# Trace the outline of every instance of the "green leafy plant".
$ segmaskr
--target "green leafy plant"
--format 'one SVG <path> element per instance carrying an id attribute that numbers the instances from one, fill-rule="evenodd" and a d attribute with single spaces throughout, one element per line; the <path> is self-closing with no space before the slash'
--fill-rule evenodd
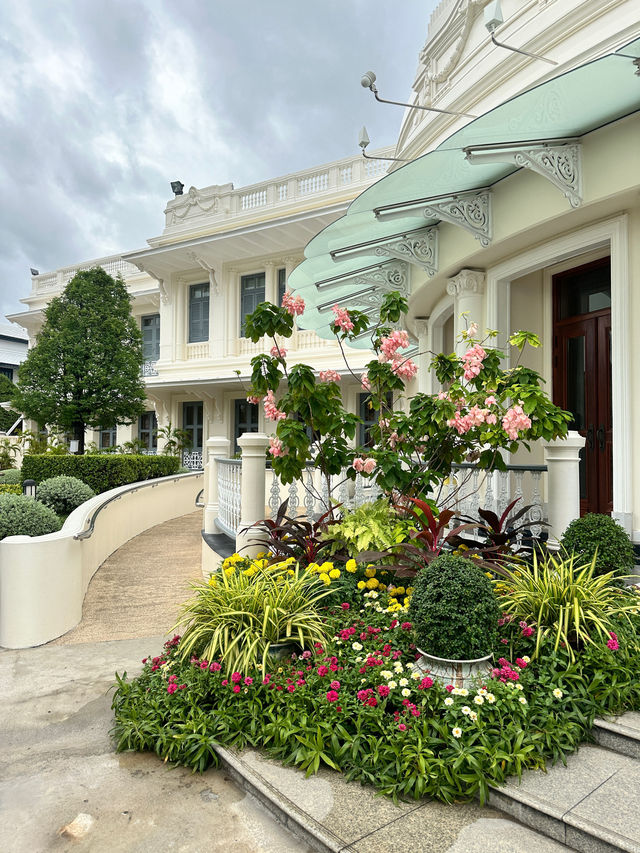
<path id="1" fill-rule="evenodd" d="M 305 566 L 318 560 L 322 552 L 329 549 L 330 541 L 326 536 L 328 519 L 332 518 L 337 507 L 333 507 L 315 521 L 310 521 L 304 518 L 294 518 L 286 515 L 288 499 L 279 506 L 275 518 L 262 520 L 246 529 L 256 528 L 256 538 L 252 543 L 268 551 L 277 559 L 292 557 L 303 562 Z"/>
<path id="2" fill-rule="evenodd" d="M 193 443 L 191 434 L 186 430 L 173 427 L 170 420 L 167 425 L 157 428 L 157 437 L 164 442 L 161 453 L 165 455 L 181 456 L 183 451 L 191 449 Z"/>
<path id="3" fill-rule="evenodd" d="M 187 658 L 193 655 L 209 660 L 218 659 L 227 672 L 238 671 L 244 672 L 257 666 L 264 669 L 272 645 L 292 640 L 303 648 L 326 641 L 327 634 L 318 605 L 330 592 L 318 581 L 298 569 L 267 567 L 254 571 L 221 571 L 213 575 L 208 583 L 194 584 L 195 595 L 185 606 L 176 627 L 185 626 L 180 649 L 181 657 Z"/>
<path id="4" fill-rule="evenodd" d="M 0 482 L 7 484 L 20 484 L 22 481 L 21 471 L 19 469 L 11 468 L 4 471 L 0 473 Z"/>
<path id="5" fill-rule="evenodd" d="M 53 511 L 38 501 L 22 495 L 6 494 L 0 494 L 0 539 L 15 535 L 38 536 L 54 532 L 60 529 L 61 521 Z"/>
<path id="6" fill-rule="evenodd" d="M 95 493 L 86 483 L 75 477 L 60 475 L 41 482 L 37 489 L 37 497 L 40 502 L 49 507 L 58 515 L 66 516 L 83 503 L 93 497 Z"/>
<path id="7" fill-rule="evenodd" d="M 491 653 L 497 634 L 497 625 L 500 612 L 491 582 L 471 560 L 450 555 L 441 555 L 423 568 L 416 577 L 409 607 L 409 617 L 413 624 L 418 647 L 428 653 L 441 658 L 466 660 L 479 658 Z"/>
<path id="8" fill-rule="evenodd" d="M 562 536 L 561 545 L 569 553 L 573 552 L 578 562 L 583 563 L 590 562 L 595 556 L 595 573 L 600 574 L 612 572 L 616 576 L 628 575 L 633 571 L 635 563 L 633 547 L 629 537 L 622 527 L 612 517 L 601 514 L 590 513 L 571 522 Z"/>
<path id="9" fill-rule="evenodd" d="M 15 494 L 19 495 L 22 494 L 22 489 L 21 485 L 17 484 L 13 484 L 2 482 L 0 482 L 0 493 Z"/>
<path id="10" fill-rule="evenodd" d="M 354 558 L 364 551 L 385 549 L 404 540 L 408 535 L 407 524 L 402 522 L 395 510 L 386 499 L 382 498 L 375 501 L 365 503 L 353 510 L 346 512 L 339 522 L 328 525 L 323 538 L 330 540 L 328 551 L 330 555 L 339 554 L 346 559 L 350 557 Z"/>
<path id="11" fill-rule="evenodd" d="M 510 572 L 507 568 L 498 583 L 504 592 L 500 600 L 502 611 L 516 621 L 537 626 L 535 654 L 539 653 L 542 643 L 546 637 L 552 637 L 554 650 L 561 647 L 567 650 L 571 659 L 575 659 L 575 652 L 594 642 L 605 642 L 609 641 L 615 617 L 629 622 L 629 613 L 637 612 L 638 604 L 628 594 L 611 584 L 614 573 L 596 574 L 595 556 L 590 562 L 580 563 L 574 555 L 561 554 L 556 556 L 548 552 L 541 556 L 534 552 L 531 570 L 520 567 Z"/>
<path id="12" fill-rule="evenodd" d="M 177 457 L 124 454 L 111 454 L 72 455 L 58 456 L 50 454 L 28 455 L 24 457 L 22 465 L 22 479 L 32 479 L 37 483 L 55 476 L 64 475 L 76 477 L 88 485 L 97 494 L 116 487 L 144 480 L 176 474 L 180 466 L 180 461 Z"/>

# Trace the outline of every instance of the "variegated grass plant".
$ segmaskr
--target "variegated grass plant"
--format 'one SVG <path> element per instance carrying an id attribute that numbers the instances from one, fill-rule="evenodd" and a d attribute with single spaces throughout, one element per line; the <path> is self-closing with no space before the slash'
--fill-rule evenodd
<path id="1" fill-rule="evenodd" d="M 238 671 L 246 673 L 257 666 L 264 672 L 271 645 L 291 641 L 306 649 L 317 642 L 326 643 L 327 634 L 319 608 L 322 600 L 332 592 L 315 577 L 289 565 L 281 564 L 274 566 L 265 566 L 251 572 L 235 571 L 221 571 L 212 575 L 209 581 L 191 584 L 196 594 L 183 606 L 181 615 L 175 627 L 180 630 L 185 625 L 179 649 L 183 658 L 195 655 L 209 661 L 218 660 L 226 672 Z"/>
<path id="2" fill-rule="evenodd" d="M 541 557 L 534 551 L 532 568 L 528 570 L 520 566 L 501 570 L 501 577 L 495 582 L 499 589 L 506 589 L 500 600 L 502 611 L 517 620 L 535 624 L 537 631 L 535 655 L 536 657 L 544 640 L 551 635 L 556 651 L 562 643 L 573 661 L 575 650 L 599 640 L 608 641 L 613 627 L 612 618 L 623 618 L 630 622 L 629 613 L 638 611 L 638 604 L 630 602 L 629 595 L 611 583 L 617 575 L 613 572 L 596 575 L 595 557 L 590 562 L 578 564 L 574 554 L 561 553 L 557 555 L 547 552 Z"/>

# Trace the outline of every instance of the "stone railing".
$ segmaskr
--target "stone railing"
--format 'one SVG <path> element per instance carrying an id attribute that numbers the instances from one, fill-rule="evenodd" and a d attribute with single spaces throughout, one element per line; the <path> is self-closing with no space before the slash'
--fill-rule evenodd
<path id="1" fill-rule="evenodd" d="M 125 279 L 139 274 L 138 268 L 122 259 L 121 255 L 113 255 L 96 259 L 75 265 L 61 268 L 55 271 L 32 277 L 32 293 L 48 293 L 52 291 L 62 291 L 66 285 L 79 271 L 91 269 L 97 266 L 102 268 L 110 275 L 115 277 L 119 274 Z"/>
<path id="2" fill-rule="evenodd" d="M 165 212 L 166 218 L 165 234 L 174 230 L 183 230 L 191 220 L 202 217 L 214 221 L 244 217 L 250 212 L 293 205 L 297 201 L 305 201 L 311 197 L 338 194 L 345 188 L 353 189 L 353 195 L 386 173 L 389 162 L 383 159 L 366 159 L 355 155 L 324 166 L 305 170 L 268 181 L 236 189 L 231 185 L 216 185 L 199 189 L 192 186 L 188 192 L 169 201 Z M 376 152 L 382 157 L 391 156 L 393 148 L 385 148 Z"/>
<path id="3" fill-rule="evenodd" d="M 183 451 L 182 458 L 182 466 L 192 471 L 203 470 L 203 456 L 202 451 Z"/>

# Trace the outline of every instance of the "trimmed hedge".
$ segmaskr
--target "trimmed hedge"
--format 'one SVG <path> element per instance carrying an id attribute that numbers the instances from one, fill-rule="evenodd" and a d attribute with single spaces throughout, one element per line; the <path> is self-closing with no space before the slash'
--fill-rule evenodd
<path id="1" fill-rule="evenodd" d="M 0 539 L 15 535 L 38 536 L 58 531 L 62 524 L 61 520 L 53 511 L 35 499 L 21 495 L 4 494 L 0 496 Z"/>
<path id="2" fill-rule="evenodd" d="M 633 572 L 635 564 L 635 556 L 633 546 L 628 535 L 618 522 L 609 516 L 602 514 L 590 513 L 572 521 L 565 530 L 560 543 L 568 553 L 574 552 L 579 564 L 591 562 L 596 554 L 596 575 L 614 572 L 619 576 L 626 576 Z"/>
<path id="3" fill-rule="evenodd" d="M 7 484 L 19 484 L 22 482 L 22 478 L 20 469 L 13 468 L 9 468 L 4 470 L 0 472 L 0 483 Z"/>
<path id="4" fill-rule="evenodd" d="M 21 485 L 17 484 L 12 484 L 4 483 L 0 482 L 0 494 L 4 493 L 15 494 L 22 494 L 22 489 Z"/>
<path id="5" fill-rule="evenodd" d="M 76 477 L 88 485 L 96 493 L 101 493 L 116 487 L 140 481 L 176 474 L 180 465 L 179 457 L 118 454 L 62 455 L 46 454 L 25 455 L 22 465 L 22 480 L 31 479 L 38 484 L 47 479 L 62 475 Z"/>
<path id="6" fill-rule="evenodd" d="M 59 516 L 66 516 L 83 503 L 94 497 L 94 492 L 87 484 L 76 478 L 62 475 L 45 480 L 37 487 L 37 499 L 50 508 Z"/>

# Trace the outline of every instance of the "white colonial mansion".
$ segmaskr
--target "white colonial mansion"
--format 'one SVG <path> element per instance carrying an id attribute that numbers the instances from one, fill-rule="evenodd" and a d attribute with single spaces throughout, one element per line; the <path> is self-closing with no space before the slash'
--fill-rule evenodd
<path id="1" fill-rule="evenodd" d="M 353 157 L 241 189 L 229 184 L 189 190 L 167 203 L 165 230 L 143 250 L 91 261 L 34 277 L 25 312 L 9 317 L 36 337 L 48 299 L 60 292 L 76 270 L 99 264 L 125 278 L 144 337 L 148 411 L 137 424 L 89 436 L 102 446 L 138 437 L 153 451 L 155 424 L 181 426 L 192 434 L 195 466 L 208 435 L 226 436 L 233 445 L 242 432 L 273 430 L 260 409 L 245 400 L 251 357 L 268 343 L 254 345 L 243 336 L 243 319 L 262 299 L 279 300 L 286 287 L 303 296 L 308 307 L 290 344 L 290 359 L 345 372 L 338 349 L 326 336 L 332 303 L 366 309 L 384 289 L 400 285 L 410 298 L 408 329 L 423 354 L 415 388 L 432 390 L 427 351 L 453 348 L 462 311 L 506 340 L 510 331 L 524 327 L 540 334 L 545 346 L 530 357 L 555 402 L 574 412 L 574 427 L 585 439 L 581 465 L 581 510 L 609 512 L 640 542 L 640 419 L 640 372 L 632 344 L 640 319 L 640 6 L 633 0 L 442 0 L 432 15 L 403 122 L 395 149 L 377 152 L 398 162 Z M 366 421 L 372 418 L 358 382 L 344 375 L 345 403 Z M 383 80 L 369 79 L 380 98 L 405 100 L 406 93 L 386 92 Z M 367 350 L 354 350 L 350 360 L 357 371 L 368 358 Z M 542 463 L 542 454 L 535 449 L 528 462 Z M 372 67 L 380 46 L 371 45 Z"/>

